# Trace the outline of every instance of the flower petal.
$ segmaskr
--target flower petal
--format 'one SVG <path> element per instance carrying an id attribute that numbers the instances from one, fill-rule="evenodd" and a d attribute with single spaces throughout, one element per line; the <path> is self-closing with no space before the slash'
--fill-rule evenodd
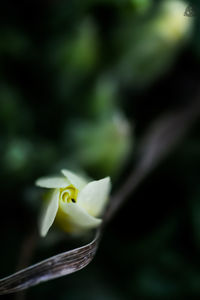
<path id="1" fill-rule="evenodd" d="M 83 177 L 78 176 L 74 173 L 68 170 L 64 169 L 60 171 L 62 172 L 62 173 L 69 181 L 69 182 L 79 190 L 83 189 L 84 187 L 87 183 L 87 181 L 82 178 Z"/>
<path id="2" fill-rule="evenodd" d="M 36 182 L 35 184 L 40 187 L 47 188 L 62 188 L 67 187 L 70 183 L 66 178 L 60 177 L 42 177 L 44 178 L 39 178 Z"/>
<path id="3" fill-rule="evenodd" d="M 107 202 L 111 187 L 110 176 L 105 178 L 97 181 L 93 181 L 87 184 L 79 194 L 78 197 L 77 201 L 77 205 L 79 205 L 84 209 L 91 215 L 93 216 L 97 216 L 102 213 L 103 209 L 105 208 L 106 202 Z"/>
<path id="4" fill-rule="evenodd" d="M 57 188 L 52 194 L 51 198 L 49 200 L 44 206 L 42 216 L 40 222 L 40 235 L 44 237 L 47 233 L 49 229 L 53 223 L 57 213 L 59 204 L 59 191 Z"/>
<path id="5" fill-rule="evenodd" d="M 85 210 L 74 203 L 62 203 L 64 202 L 60 203 L 60 207 L 62 210 L 66 215 L 66 222 L 69 223 L 70 226 L 72 231 L 73 231 L 73 226 L 76 231 L 77 227 L 79 230 L 82 229 L 88 229 L 95 228 L 101 224 L 102 220 L 94 217 L 88 214 Z"/>

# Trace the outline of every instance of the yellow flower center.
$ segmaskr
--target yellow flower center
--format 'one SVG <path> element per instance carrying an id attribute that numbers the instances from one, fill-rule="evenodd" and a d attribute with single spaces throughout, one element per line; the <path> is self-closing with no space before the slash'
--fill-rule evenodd
<path id="1" fill-rule="evenodd" d="M 76 203 L 77 199 L 78 192 L 78 188 L 77 190 L 73 185 L 70 185 L 65 188 L 60 188 L 60 189 L 59 201 L 61 201 L 65 203 L 69 203 L 71 202 Z"/>
<path id="2" fill-rule="evenodd" d="M 68 203 L 76 203 L 79 190 L 74 187 L 73 185 L 70 185 L 65 188 L 60 188 L 59 201 L 59 206 L 55 221 L 56 221 L 57 226 L 58 226 L 63 230 L 67 232 L 72 232 L 72 229 L 69 220 L 69 216 L 67 215 L 65 210 L 63 210 L 63 204 Z"/>

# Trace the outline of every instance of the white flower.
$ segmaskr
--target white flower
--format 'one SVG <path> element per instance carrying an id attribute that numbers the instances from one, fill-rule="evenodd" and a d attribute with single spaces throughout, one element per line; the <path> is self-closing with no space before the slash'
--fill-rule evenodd
<path id="1" fill-rule="evenodd" d="M 53 189 L 45 204 L 40 224 L 40 232 L 41 236 L 45 236 L 55 219 L 55 221 L 59 227 L 68 232 L 75 233 L 85 230 L 97 227 L 101 224 L 102 220 L 98 217 L 103 211 L 107 202 L 111 187 L 110 178 L 108 177 L 95 181 L 87 182 L 82 178 L 70 171 L 66 170 L 62 170 L 63 177 L 51 177 L 41 178 L 36 181 L 36 185 L 44 188 Z"/>

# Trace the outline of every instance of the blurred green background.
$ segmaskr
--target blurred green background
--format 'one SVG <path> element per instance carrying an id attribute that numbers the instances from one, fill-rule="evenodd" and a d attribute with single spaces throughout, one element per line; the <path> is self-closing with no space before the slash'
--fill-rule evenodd
<path id="1" fill-rule="evenodd" d="M 1 241 L 0 254 L 1 262 L 0 277 L 13 273 L 19 265 L 24 242 L 36 227 L 41 203 L 41 191 L 34 186 L 34 182 L 38 177 L 57 173 L 63 168 L 81 171 L 96 179 L 111 175 L 114 190 L 118 190 L 127 177 L 135 158 L 135 152 L 142 136 L 155 119 L 168 111 L 172 111 L 191 103 L 199 93 L 200 75 L 200 5 L 197 0 L 189 3 L 178 0 L 84 0 L 8 1 L 1 3 L 0 18 L 0 172 L 1 207 L 0 214 Z M 195 299 L 200 297 L 200 143 L 199 135 L 200 127 L 199 120 L 178 147 L 146 178 L 134 194 L 117 214 L 106 230 L 98 252 L 93 262 L 85 269 L 69 276 L 34 287 L 27 292 L 26 299 L 95 300 L 148 299 Z M 88 240 L 72 240 L 53 229 L 45 240 L 39 240 L 32 260 L 27 259 L 29 264 L 81 244 Z M 194 5 L 195 17 L 183 16 L 189 4 Z M 7 295 L 5 299 L 25 299 L 23 295 Z"/>

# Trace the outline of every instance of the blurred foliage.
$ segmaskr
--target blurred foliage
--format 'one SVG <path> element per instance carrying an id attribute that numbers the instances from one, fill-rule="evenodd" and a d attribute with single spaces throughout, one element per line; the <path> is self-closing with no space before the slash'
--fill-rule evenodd
<path id="1" fill-rule="evenodd" d="M 42 195 L 34 186 L 34 180 L 41 176 L 59 172 L 60 168 L 67 168 L 84 172 L 94 178 L 111 175 L 115 190 L 124 181 L 135 158 L 134 154 L 141 136 L 154 118 L 169 110 L 191 101 L 199 87 L 200 36 L 199 32 L 200 6 L 199 1 L 191 1 L 196 10 L 196 18 L 185 17 L 184 12 L 189 3 L 178 0 L 85 0 L 73 0 L 45 1 L 7 1 L 1 4 L 0 20 L 0 117 L 1 221 L 3 245 L 1 249 L 1 276 L 6 275 L 14 270 L 23 239 L 36 226 Z M 106 232 L 96 259 L 92 265 L 79 273 L 37 287 L 28 291 L 28 299 L 113 299 L 180 299 L 200 296 L 200 266 L 199 262 L 200 240 L 200 199 L 199 178 L 200 156 L 199 123 L 190 135 L 170 157 L 152 174 L 116 217 Z M 71 246 L 72 241 L 65 241 L 53 231 L 45 241 L 40 241 L 35 261 Z"/>

